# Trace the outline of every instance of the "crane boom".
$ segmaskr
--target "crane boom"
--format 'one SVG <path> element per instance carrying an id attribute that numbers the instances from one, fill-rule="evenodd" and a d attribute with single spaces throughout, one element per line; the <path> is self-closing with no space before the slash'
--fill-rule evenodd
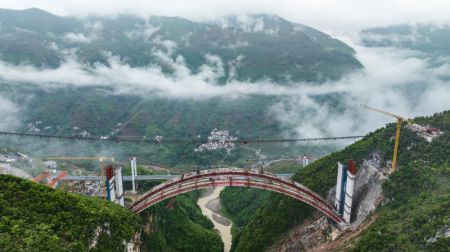
<path id="1" fill-rule="evenodd" d="M 403 121 L 405 120 L 404 117 L 388 112 L 378 109 L 365 105 L 361 104 L 361 106 L 373 111 L 374 111 L 390 116 Z"/>
<path id="2" fill-rule="evenodd" d="M 388 112 L 378 109 L 370 107 L 366 105 L 361 105 L 361 106 L 373 111 L 377 112 L 393 117 L 397 119 L 396 129 L 395 138 L 394 148 L 392 162 L 392 169 L 393 173 L 396 169 L 397 165 L 397 160 L 399 143 L 401 127 L 403 121 L 405 121 L 405 118 L 401 116 Z M 408 119 L 408 123 L 411 123 L 410 119 L 409 121 Z"/>

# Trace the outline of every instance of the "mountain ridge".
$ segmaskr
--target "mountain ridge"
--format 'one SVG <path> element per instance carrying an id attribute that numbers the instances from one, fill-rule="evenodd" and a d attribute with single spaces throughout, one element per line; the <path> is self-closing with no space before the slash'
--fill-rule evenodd
<path id="1" fill-rule="evenodd" d="M 72 71 L 86 73 L 82 79 L 88 79 L 84 86 L 78 87 L 75 78 L 73 85 L 51 78 L 49 85 L 38 78 L 27 78 L 31 81 L 3 79 L 0 72 L 0 95 L 8 97 L 21 107 L 20 119 L 23 123 L 18 131 L 33 131 L 65 135 L 82 134 L 95 136 L 124 135 L 143 136 L 152 138 L 157 135 L 187 138 L 207 135 L 215 128 L 228 130 L 233 133 L 250 137 L 274 137 L 283 135 L 282 129 L 268 109 L 284 97 L 280 95 L 245 95 L 241 98 L 215 97 L 204 99 L 179 99 L 159 95 L 154 91 L 141 90 L 126 83 L 119 87 L 138 90 L 134 94 L 116 93 L 115 85 L 98 87 L 87 82 L 106 71 L 115 74 L 111 65 L 118 66 L 126 73 L 138 69 L 138 75 L 154 71 L 169 80 L 169 84 L 188 76 L 187 86 L 193 78 L 213 87 L 232 84 L 244 86 L 260 81 L 272 83 L 274 87 L 296 85 L 308 80 L 311 85 L 319 85 L 324 81 L 339 78 L 349 72 L 361 70 L 362 65 L 354 56 L 354 50 L 340 41 L 309 27 L 293 23 L 275 16 L 265 15 L 244 15 L 227 17 L 216 22 L 202 23 L 176 17 L 152 17 L 144 19 L 133 16 L 119 16 L 115 18 L 93 17 L 78 18 L 57 16 L 35 9 L 25 11 L 0 11 L 0 67 L 6 71 L 12 68 L 16 71 L 30 70 L 37 75 L 42 72 L 62 76 Z M 194 151 L 194 147 L 152 147 L 147 149 L 134 146 L 126 149 L 126 155 L 143 154 L 155 162 L 175 165 L 182 162 L 180 156 L 189 155 L 187 162 L 205 162 L 208 158 Z M 43 20 L 35 20 L 35 14 L 57 19 L 51 23 L 57 27 L 42 25 Z M 25 15 L 29 19 L 5 18 L 4 12 L 11 12 L 18 16 Z M 221 152 L 220 159 L 230 161 L 229 157 Z M 48 69 L 62 70 L 54 73 Z M 232 163 L 240 158 L 232 157 Z M 109 82 L 107 76 L 102 81 Z M 34 14 L 28 17 L 27 12 Z"/>
<path id="2" fill-rule="evenodd" d="M 29 9 L 21 11 L 2 9 L 0 13 L 0 26 L 5 38 L 0 40 L 0 51 L 3 59 L 15 64 L 26 61 L 37 66 L 59 67 L 64 61 L 64 55 L 57 51 L 78 48 L 75 53 L 83 61 L 90 64 L 97 62 L 108 64 L 102 51 L 108 51 L 118 56 L 131 66 L 142 66 L 155 63 L 168 71 L 153 54 L 152 50 L 166 50 L 170 57 L 183 56 L 189 69 L 194 73 L 198 72 L 201 65 L 205 63 L 204 54 L 217 55 L 223 60 L 225 75 L 221 80 L 222 83 L 230 79 L 232 64 L 240 64 L 236 71 L 236 79 L 255 81 L 267 78 L 280 82 L 304 80 L 309 81 L 324 81 L 328 79 L 336 79 L 348 71 L 362 68 L 361 63 L 353 57 L 354 50 L 338 40 L 310 27 L 289 22 L 276 16 L 261 14 L 223 17 L 220 22 L 196 22 L 177 17 L 151 16 L 147 19 L 129 15 L 119 15 L 114 18 L 91 16 L 82 18 L 57 16 L 38 9 Z M 269 57 L 274 64 L 265 63 Z M 289 79 L 282 75 L 290 75 Z"/>

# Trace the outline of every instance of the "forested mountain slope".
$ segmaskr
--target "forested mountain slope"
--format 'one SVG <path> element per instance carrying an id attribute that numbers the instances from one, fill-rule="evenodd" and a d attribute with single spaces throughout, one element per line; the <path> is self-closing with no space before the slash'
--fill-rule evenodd
<path id="1" fill-rule="evenodd" d="M 219 236 L 213 229 L 213 225 L 201 212 L 196 202 L 201 192 L 194 192 L 164 201 L 139 215 L 134 214 L 125 208 L 100 198 L 64 192 L 60 189 L 53 189 L 43 185 L 8 175 L 0 175 L 0 251 L 124 251 L 129 244 L 134 248 L 146 251 L 223 251 L 223 244 Z"/>
<path id="2" fill-rule="evenodd" d="M 147 221 L 141 238 L 143 251 L 181 251 L 218 252 L 223 251 L 223 243 L 219 235 L 214 229 L 213 225 L 210 220 L 205 217 L 196 203 L 200 194 L 199 190 L 191 193 L 179 196 L 175 198 L 170 199 L 153 206 L 140 214 Z"/>
<path id="3" fill-rule="evenodd" d="M 378 217 L 374 224 L 362 234 L 361 239 L 355 242 L 349 249 L 360 251 L 397 251 L 426 250 L 443 251 L 448 248 L 449 238 L 442 234 L 448 231 L 450 218 L 449 205 L 450 190 L 448 181 L 450 177 L 450 110 L 427 117 L 414 118 L 414 121 L 421 124 L 429 124 L 444 131 L 444 135 L 430 143 L 409 130 L 403 128 L 401 137 L 398 162 L 399 166 L 398 171 L 390 176 L 389 181 L 385 183 L 383 189 L 386 196 L 386 204 L 377 211 Z M 234 251 L 260 251 L 273 244 L 285 234 L 291 228 L 311 217 L 314 211 L 312 207 L 279 194 L 271 193 L 268 198 L 249 220 L 247 224 L 237 236 L 233 245 Z M 313 163 L 300 171 L 293 178 L 325 197 L 330 189 L 336 183 L 337 161 L 344 162 L 352 158 L 359 164 L 374 151 L 381 151 L 386 158 L 392 157 L 394 125 L 390 124 L 385 128 L 379 129 L 341 151 L 333 153 Z"/>
<path id="4" fill-rule="evenodd" d="M 274 114 L 268 110 L 284 97 L 270 93 L 280 87 L 289 87 L 306 81 L 312 85 L 319 85 L 324 82 L 341 78 L 345 74 L 361 69 L 362 65 L 354 56 L 354 50 L 342 42 L 310 27 L 294 23 L 272 15 L 235 15 L 208 22 L 196 22 L 181 18 L 152 16 L 147 18 L 125 15 L 114 17 L 89 16 L 84 18 L 57 16 L 39 9 L 15 10 L 0 9 L 0 96 L 5 97 L 17 106 L 13 130 L 37 133 L 104 137 L 127 136 L 143 136 L 151 139 L 158 135 L 168 138 L 205 138 L 214 128 L 230 130 L 231 135 L 253 137 L 275 137 L 284 134 Z M 154 162 L 176 165 L 182 162 L 208 164 L 222 161 L 233 162 L 239 157 L 227 157 L 224 153 L 212 154 L 207 157 L 194 153 L 195 146 L 166 146 L 129 146 L 114 151 L 125 156 L 133 155 L 144 156 Z M 233 86 L 239 92 L 255 82 L 268 83 L 273 86 L 266 94 L 261 90 L 242 97 L 232 97 L 233 93 L 222 87 Z M 22 149 L 33 153 L 43 149 L 38 147 L 21 142 Z M 174 94 L 166 91 L 184 89 Z M 8 145 L 17 144 L 18 140 L 14 139 Z M 215 90 L 224 90 L 214 95 Z"/>
<path id="5" fill-rule="evenodd" d="M 142 223 L 139 217 L 120 206 L 104 200 L 97 198 L 67 193 L 61 190 L 57 190 L 30 181 L 7 175 L 0 175 L 0 251 L 87 251 L 94 244 L 92 251 L 124 251 L 126 242 L 133 243 L 135 234 L 140 231 Z"/>
<path id="6" fill-rule="evenodd" d="M 202 65 L 208 62 L 208 55 L 216 55 L 222 61 L 225 73 L 221 80 L 222 83 L 233 79 L 253 81 L 268 78 L 278 81 L 295 80 L 322 81 L 330 78 L 335 79 L 352 69 L 361 68 L 361 64 L 353 57 L 354 51 L 342 42 L 310 27 L 290 22 L 276 16 L 262 14 L 256 15 L 234 15 L 211 22 L 195 22 L 182 18 L 153 16 L 147 19 L 134 16 L 121 15 L 111 18 L 92 16 L 83 19 L 72 17 L 57 16 L 39 9 L 15 10 L 0 9 L 0 19 L 2 36 L 0 43 L 1 60 L 15 64 L 27 63 L 56 68 L 64 63 L 67 51 L 73 49 L 75 54 L 80 60 L 91 64 L 108 62 L 108 52 L 118 56 L 133 67 L 155 64 L 164 68 L 165 72 L 172 71 L 154 51 L 165 50 L 171 57 L 182 56 L 192 73 L 199 72 Z"/>

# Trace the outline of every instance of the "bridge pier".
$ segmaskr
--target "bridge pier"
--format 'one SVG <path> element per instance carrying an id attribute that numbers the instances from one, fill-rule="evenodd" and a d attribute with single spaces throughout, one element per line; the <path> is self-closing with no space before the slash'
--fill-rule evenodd
<path id="1" fill-rule="evenodd" d="M 116 167 L 114 170 L 114 179 L 116 187 L 116 200 L 119 205 L 124 206 L 123 187 L 122 168 L 120 167 Z"/>
<path id="2" fill-rule="evenodd" d="M 348 225 L 351 221 L 351 215 L 353 196 L 354 184 L 356 173 L 356 165 L 353 160 L 349 160 L 348 164 L 349 165 L 345 166 L 338 162 L 338 170 L 336 186 L 335 201 L 335 208 L 339 215 L 342 216 Z"/>
<path id="3" fill-rule="evenodd" d="M 137 175 L 136 156 L 135 158 L 134 156 L 131 160 L 131 169 L 132 185 L 132 193 L 135 194 L 136 194 L 136 185 L 135 178 Z"/>

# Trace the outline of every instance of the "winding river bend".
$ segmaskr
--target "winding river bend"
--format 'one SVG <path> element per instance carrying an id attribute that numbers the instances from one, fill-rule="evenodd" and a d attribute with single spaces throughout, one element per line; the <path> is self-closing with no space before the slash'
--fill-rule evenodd
<path id="1" fill-rule="evenodd" d="M 232 222 L 228 219 L 222 216 L 220 213 L 221 206 L 220 201 L 220 193 L 225 187 L 217 187 L 213 189 L 210 189 L 203 194 L 198 200 L 197 204 L 200 206 L 202 213 L 212 221 L 214 225 L 214 227 L 219 233 L 224 244 L 224 251 L 229 252 L 231 247 L 232 238 L 231 234 L 231 230 Z"/>

